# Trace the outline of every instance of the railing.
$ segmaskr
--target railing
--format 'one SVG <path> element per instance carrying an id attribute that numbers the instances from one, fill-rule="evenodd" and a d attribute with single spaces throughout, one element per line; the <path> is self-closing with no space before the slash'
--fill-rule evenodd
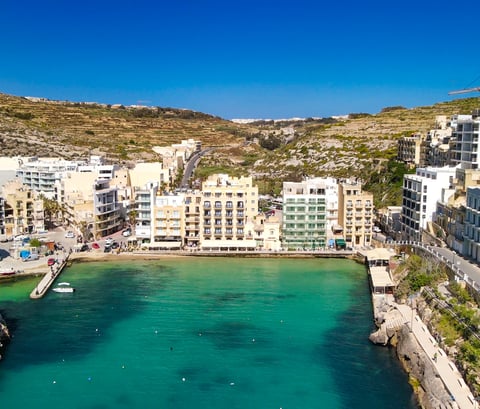
<path id="1" fill-rule="evenodd" d="M 450 268 L 454 274 L 457 279 L 464 281 L 473 289 L 478 292 L 480 292 L 480 284 L 467 275 L 469 274 L 462 271 L 459 266 L 454 263 L 454 257 L 450 260 L 438 252 L 436 249 L 429 245 L 421 242 L 411 241 L 394 241 L 386 243 L 387 245 L 396 246 L 407 246 L 419 248 L 427 252 L 438 259 Z"/>

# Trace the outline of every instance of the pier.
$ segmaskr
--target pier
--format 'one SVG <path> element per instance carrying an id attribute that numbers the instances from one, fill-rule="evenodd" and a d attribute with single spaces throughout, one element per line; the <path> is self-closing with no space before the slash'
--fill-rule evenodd
<path id="1" fill-rule="evenodd" d="M 66 258 L 55 264 L 51 267 L 50 271 L 45 274 L 45 275 L 33 290 L 30 294 L 30 299 L 39 299 L 43 297 L 51 286 L 55 280 L 61 273 L 66 265 L 68 260 L 68 255 Z"/>

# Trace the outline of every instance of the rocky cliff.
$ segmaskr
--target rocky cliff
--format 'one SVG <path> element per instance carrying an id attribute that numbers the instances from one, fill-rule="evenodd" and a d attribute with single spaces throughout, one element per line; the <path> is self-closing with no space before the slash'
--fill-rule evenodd
<path id="1" fill-rule="evenodd" d="M 425 409 L 444 409 L 457 408 L 456 403 L 451 401 L 450 396 L 442 381 L 436 371 L 429 358 L 417 341 L 415 337 L 410 331 L 408 325 L 404 325 L 404 321 L 400 313 L 395 307 L 394 302 L 389 302 L 384 299 L 380 298 L 374 301 L 374 308 L 375 322 L 378 328 L 369 338 L 373 343 L 381 345 L 391 345 L 396 347 L 397 355 L 405 371 L 409 374 L 410 382 L 417 396 L 420 406 Z"/>
<path id="2" fill-rule="evenodd" d="M 408 326 L 403 326 L 395 335 L 391 342 L 396 345 L 397 351 L 397 355 L 405 371 L 409 374 L 410 382 L 416 394 L 422 408 L 429 409 L 444 409 L 457 408 L 456 403 L 450 400 L 450 396 L 430 360 L 409 330 Z"/>
<path id="3" fill-rule="evenodd" d="M 6 323 L 1 314 L 0 315 L 0 360 L 2 359 L 3 353 L 6 346 L 10 340 L 10 336 Z"/>

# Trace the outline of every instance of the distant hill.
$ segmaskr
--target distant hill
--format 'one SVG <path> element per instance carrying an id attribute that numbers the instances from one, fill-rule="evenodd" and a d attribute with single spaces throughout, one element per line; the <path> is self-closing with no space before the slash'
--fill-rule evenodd
<path id="1" fill-rule="evenodd" d="M 480 108 L 480 98 L 459 99 L 430 106 L 407 109 L 400 106 L 386 107 L 378 114 L 356 113 L 341 117 L 280 120 L 263 120 L 245 123 L 233 122 L 195 111 L 156 107 L 131 107 L 27 98 L 0 94 L 0 145 L 4 156 L 23 155 L 56 156 L 68 159 L 83 158 L 91 154 L 104 155 L 108 160 L 122 163 L 159 159 L 152 150 L 152 146 L 165 146 L 190 138 L 201 140 L 203 147 L 216 147 L 213 151 L 201 161 L 196 176 L 202 177 L 214 172 L 227 172 L 233 175 L 253 175 L 263 193 L 279 194 L 283 180 L 299 180 L 305 176 L 357 177 L 362 179 L 368 188 L 377 194 L 377 205 L 394 204 L 398 201 L 398 183 L 406 169 L 395 163 L 397 140 L 402 136 L 417 132 L 424 133 L 433 128 L 436 115 L 469 114 L 475 108 Z"/>
<path id="2" fill-rule="evenodd" d="M 164 146 L 179 142 L 183 139 L 193 138 L 201 140 L 205 146 L 213 146 L 221 144 L 237 144 L 243 131 L 242 127 L 217 117 L 193 111 L 156 107 L 127 107 L 120 105 L 107 105 L 92 103 L 78 103 L 63 101 L 51 101 L 40 98 L 27 98 L 0 94 L 0 141 L 3 156 L 24 155 L 57 156 L 68 159 L 87 156 L 91 154 L 102 154 L 112 161 L 150 160 L 156 158 L 151 146 Z"/>

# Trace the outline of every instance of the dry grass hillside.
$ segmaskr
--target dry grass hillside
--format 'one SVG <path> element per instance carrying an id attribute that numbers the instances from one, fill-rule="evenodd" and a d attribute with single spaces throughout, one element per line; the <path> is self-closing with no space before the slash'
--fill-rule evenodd
<path id="1" fill-rule="evenodd" d="M 361 178 L 371 190 L 383 192 L 380 201 L 386 203 L 395 201 L 395 188 L 406 169 L 394 165 L 398 138 L 415 132 L 424 133 L 433 128 L 436 115 L 470 114 L 473 108 L 480 108 L 480 98 L 469 98 L 440 103 L 430 106 L 407 109 L 400 107 L 390 107 L 377 114 L 352 113 L 346 118 L 309 119 L 283 122 L 263 121 L 246 125 L 233 123 L 214 116 L 192 111 L 155 107 L 131 107 L 39 100 L 0 94 L 0 145 L 4 156 L 23 155 L 56 156 L 68 159 L 84 158 L 91 154 L 100 154 L 112 161 L 127 163 L 131 161 L 157 159 L 152 150 L 152 146 L 165 146 L 190 138 L 199 139 L 204 147 L 217 147 L 201 162 L 196 175 L 202 177 L 214 172 L 227 172 L 233 175 L 253 175 L 263 192 L 279 193 L 283 180 L 299 180 L 304 176 L 355 176 Z"/>
<path id="2" fill-rule="evenodd" d="M 113 161 L 148 160 L 155 158 L 151 146 L 166 146 L 189 138 L 200 139 L 205 146 L 228 145 L 234 146 L 243 141 L 240 137 L 246 128 L 216 117 L 192 111 L 167 108 L 135 108 L 119 106 L 39 100 L 35 101 L 25 98 L 0 94 L 0 141 L 3 156 L 23 155 L 56 156 L 68 159 L 87 156 L 91 154 L 101 154 Z"/>

